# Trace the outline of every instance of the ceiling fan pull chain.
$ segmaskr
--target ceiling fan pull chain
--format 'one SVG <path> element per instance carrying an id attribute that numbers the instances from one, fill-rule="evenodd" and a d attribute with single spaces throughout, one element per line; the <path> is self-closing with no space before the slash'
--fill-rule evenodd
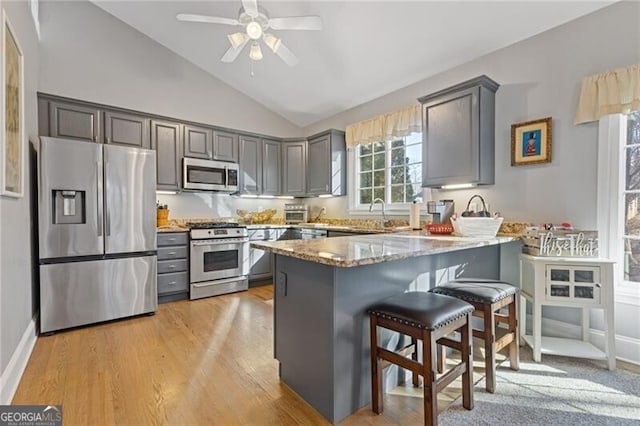
<path id="1" fill-rule="evenodd" d="M 254 72 L 253 65 L 254 61 L 252 59 L 250 62 L 250 74 L 252 78 L 254 76 Z"/>

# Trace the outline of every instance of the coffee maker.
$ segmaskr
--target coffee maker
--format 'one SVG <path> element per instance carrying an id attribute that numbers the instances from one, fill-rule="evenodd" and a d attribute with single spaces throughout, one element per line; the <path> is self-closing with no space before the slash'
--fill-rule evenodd
<path id="1" fill-rule="evenodd" d="M 454 213 L 455 209 L 454 202 L 453 200 L 441 200 L 437 201 L 427 201 L 427 212 L 432 215 L 432 223 L 437 224 L 450 223 L 450 219 Z"/>

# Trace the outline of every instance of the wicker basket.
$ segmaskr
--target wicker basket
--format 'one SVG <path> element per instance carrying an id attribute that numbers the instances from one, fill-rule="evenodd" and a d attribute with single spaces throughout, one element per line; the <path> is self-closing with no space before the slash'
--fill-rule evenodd
<path id="1" fill-rule="evenodd" d="M 460 217 L 456 218 L 450 218 L 456 235 L 468 237 L 495 237 L 502 223 L 504 218 L 500 217 L 494 217 L 490 218 L 484 217 Z"/>

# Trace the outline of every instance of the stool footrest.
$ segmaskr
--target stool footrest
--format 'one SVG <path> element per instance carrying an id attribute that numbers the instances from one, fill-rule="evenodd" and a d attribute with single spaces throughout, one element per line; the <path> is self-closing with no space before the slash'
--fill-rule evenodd
<path id="1" fill-rule="evenodd" d="M 410 371 L 418 373 L 422 372 L 422 367 L 420 363 L 404 357 L 396 353 L 380 347 L 377 350 L 377 354 L 378 358 L 399 366 Z"/>
<path id="2" fill-rule="evenodd" d="M 437 343 L 454 349 L 458 351 L 462 351 L 462 346 L 461 342 L 445 337 L 441 337 L 437 342 Z"/>
<path id="3" fill-rule="evenodd" d="M 465 372 L 468 371 L 464 362 L 460 362 L 460 363 L 450 369 L 442 376 L 438 380 L 436 386 L 436 391 L 441 392 L 447 386 Z"/>
<path id="4" fill-rule="evenodd" d="M 495 342 L 495 351 L 498 352 L 508 345 L 512 342 L 514 341 L 514 333 L 510 333 L 503 336 Z"/>

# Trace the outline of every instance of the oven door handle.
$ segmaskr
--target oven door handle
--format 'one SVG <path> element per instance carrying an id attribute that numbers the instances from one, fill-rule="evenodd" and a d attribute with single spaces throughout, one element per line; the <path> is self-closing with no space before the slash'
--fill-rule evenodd
<path id="1" fill-rule="evenodd" d="M 235 244 L 241 244 L 249 242 L 249 240 L 247 239 L 241 239 L 243 240 L 238 240 L 214 241 L 210 240 L 202 241 L 194 241 L 192 240 L 191 244 L 194 246 L 198 247 L 205 246 L 222 245 Z"/>
<path id="2" fill-rule="evenodd" d="M 240 277 L 236 277 L 225 279 L 219 279 L 202 283 L 192 283 L 191 286 L 194 287 L 198 288 L 227 283 L 240 281 L 247 278 L 245 277 L 247 276 L 238 276 Z"/>

